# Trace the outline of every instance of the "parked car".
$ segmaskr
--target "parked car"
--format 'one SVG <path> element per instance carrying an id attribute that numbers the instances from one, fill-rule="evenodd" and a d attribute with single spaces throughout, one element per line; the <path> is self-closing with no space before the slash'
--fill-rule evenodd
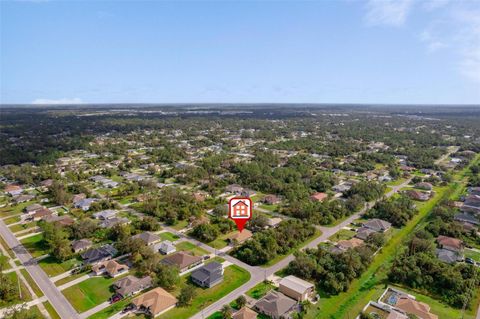
<path id="1" fill-rule="evenodd" d="M 475 265 L 475 261 L 473 259 L 469 258 L 465 258 L 465 262 L 469 264 Z"/>
<path id="2" fill-rule="evenodd" d="M 126 306 L 122 311 L 122 313 L 126 313 L 134 309 L 134 305 L 132 304 L 130 304 Z"/>
<path id="3" fill-rule="evenodd" d="M 112 304 L 117 302 L 121 300 L 122 298 L 121 296 L 116 294 L 117 295 L 112 296 L 110 299 L 110 303 L 112 303 Z"/>
<path id="4" fill-rule="evenodd" d="M 210 257 L 211 256 L 207 255 L 203 257 L 204 260 L 208 260 Z"/>

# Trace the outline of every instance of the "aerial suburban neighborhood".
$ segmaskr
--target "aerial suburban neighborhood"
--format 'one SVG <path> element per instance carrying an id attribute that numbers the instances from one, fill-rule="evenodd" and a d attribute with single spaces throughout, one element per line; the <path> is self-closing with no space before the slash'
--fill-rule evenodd
<path id="1" fill-rule="evenodd" d="M 334 112 L 327 107 L 313 106 L 298 109 L 261 107 L 210 107 L 206 109 L 150 107 L 110 111 L 106 108 L 22 110 L 20 115 L 7 108 L 1 111 L 1 157 L 0 234 L 1 262 L 0 315 L 8 319 L 27 312 L 33 318 L 211 318 L 423 318 L 476 318 L 480 295 L 480 218 L 480 127 L 464 118 L 467 111 L 460 108 L 451 117 L 431 109 L 428 117 L 393 112 L 382 108 L 346 108 Z M 240 197 L 232 209 L 235 216 L 244 217 L 250 209 L 246 197 L 253 203 L 251 218 L 240 233 L 229 215 L 229 199 Z"/>

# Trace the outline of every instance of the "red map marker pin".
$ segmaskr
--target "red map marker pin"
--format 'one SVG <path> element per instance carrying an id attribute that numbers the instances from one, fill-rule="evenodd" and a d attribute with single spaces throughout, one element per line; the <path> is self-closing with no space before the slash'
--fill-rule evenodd
<path id="1" fill-rule="evenodd" d="M 229 218 L 233 220 L 236 224 L 239 232 L 242 232 L 246 223 L 252 216 L 253 207 L 253 203 L 251 199 L 247 197 L 234 197 L 229 200 Z"/>

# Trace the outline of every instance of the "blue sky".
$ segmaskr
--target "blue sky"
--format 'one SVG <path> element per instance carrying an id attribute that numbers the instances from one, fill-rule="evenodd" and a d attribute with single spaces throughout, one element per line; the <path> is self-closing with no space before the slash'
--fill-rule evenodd
<path id="1" fill-rule="evenodd" d="M 131 102 L 268 102 L 361 103 L 480 103 L 480 1 L 416 0 L 324 1 L 216 1 L 212 2 L 190 1 L 164 2 L 158 1 L 112 2 L 100 1 L 62 2 L 35 0 L 27 1 L 2 1 L 0 13 L 0 103 L 108 103 Z"/>

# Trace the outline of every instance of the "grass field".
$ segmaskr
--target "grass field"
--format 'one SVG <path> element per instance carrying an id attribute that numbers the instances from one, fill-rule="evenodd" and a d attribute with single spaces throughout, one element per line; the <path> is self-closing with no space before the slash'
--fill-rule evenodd
<path id="1" fill-rule="evenodd" d="M 62 292 L 76 310 L 80 312 L 83 312 L 92 308 L 108 300 L 113 294 L 114 290 L 110 287 L 114 282 L 121 278 L 121 276 L 116 278 L 94 277 L 81 282 L 62 291 Z"/>
<path id="2" fill-rule="evenodd" d="M 90 272 L 87 271 L 86 272 L 78 273 L 79 274 L 70 275 L 66 277 L 56 281 L 54 283 L 57 287 L 65 284 L 76 279 L 86 275 Z"/>
<path id="3" fill-rule="evenodd" d="M 346 240 L 350 239 L 354 237 L 356 233 L 355 231 L 344 229 L 342 229 L 336 233 L 328 238 L 329 240 L 333 242 L 337 242 L 340 240 Z"/>
<path id="4" fill-rule="evenodd" d="M 26 248 L 33 257 L 38 257 L 44 255 L 48 253 L 48 248 L 43 240 L 43 236 L 42 234 L 38 234 L 21 240 L 22 245 Z"/>
<path id="5" fill-rule="evenodd" d="M 30 287 L 31 287 L 33 291 L 37 296 L 37 297 L 41 297 L 44 295 L 43 293 L 37 285 L 26 269 L 21 269 L 20 271 Z"/>
<path id="6" fill-rule="evenodd" d="M 187 241 L 184 241 L 176 245 L 177 252 L 178 251 L 187 251 L 194 255 L 195 256 L 202 256 L 208 254 L 208 252 L 204 249 L 193 244 Z"/>
<path id="7" fill-rule="evenodd" d="M 163 232 L 159 234 L 159 235 L 162 240 L 168 240 L 172 242 L 178 240 L 179 238 L 180 237 L 170 232 Z"/>
<path id="8" fill-rule="evenodd" d="M 177 224 L 176 224 L 170 227 L 178 231 L 184 228 L 188 225 L 188 221 L 184 220 L 182 221 L 178 221 Z"/>
<path id="9" fill-rule="evenodd" d="M 23 209 L 28 206 L 34 203 L 34 201 L 30 201 L 28 202 L 20 203 L 20 204 L 12 206 L 8 206 L 0 208 L 0 217 L 5 217 L 22 213 Z"/>
<path id="10" fill-rule="evenodd" d="M 247 295 L 255 299 L 259 299 L 263 297 L 265 295 L 271 290 L 275 288 L 270 282 L 261 282 L 246 292 L 246 296 Z"/>
<path id="11" fill-rule="evenodd" d="M 45 258 L 38 262 L 39 266 L 45 271 L 48 276 L 53 277 L 63 273 L 72 269 L 76 264 L 80 264 L 82 262 L 78 259 L 74 258 L 63 262 L 59 261 L 52 256 L 48 256 L 50 257 Z"/>
<path id="12" fill-rule="evenodd" d="M 470 249 L 465 249 L 464 252 L 464 257 L 466 258 L 470 258 L 478 262 L 480 262 L 480 252 Z"/>
<path id="13" fill-rule="evenodd" d="M 36 226 L 36 222 L 31 222 L 24 224 L 20 224 L 14 225 L 9 227 L 10 229 L 13 233 L 21 231 Z"/>
<path id="14" fill-rule="evenodd" d="M 47 311 L 50 315 L 52 319 L 61 319 L 60 317 L 53 307 L 50 303 L 50 302 L 47 301 L 43 303 L 43 304 Z"/>
<path id="15" fill-rule="evenodd" d="M 132 298 L 127 298 L 125 299 L 115 303 L 108 307 L 96 313 L 89 317 L 87 318 L 90 319 L 105 319 L 109 318 L 113 315 L 120 311 L 127 306 L 130 302 Z"/>
<path id="16" fill-rule="evenodd" d="M 205 288 L 195 287 L 196 296 L 189 307 L 177 307 L 158 317 L 160 319 L 174 318 L 177 319 L 184 319 L 188 318 L 202 309 L 239 287 L 250 279 L 250 274 L 245 270 L 235 265 L 231 265 L 224 269 L 224 280 L 219 284 L 211 288 L 203 289 Z M 190 276 L 186 276 L 181 279 L 186 282 Z"/>

